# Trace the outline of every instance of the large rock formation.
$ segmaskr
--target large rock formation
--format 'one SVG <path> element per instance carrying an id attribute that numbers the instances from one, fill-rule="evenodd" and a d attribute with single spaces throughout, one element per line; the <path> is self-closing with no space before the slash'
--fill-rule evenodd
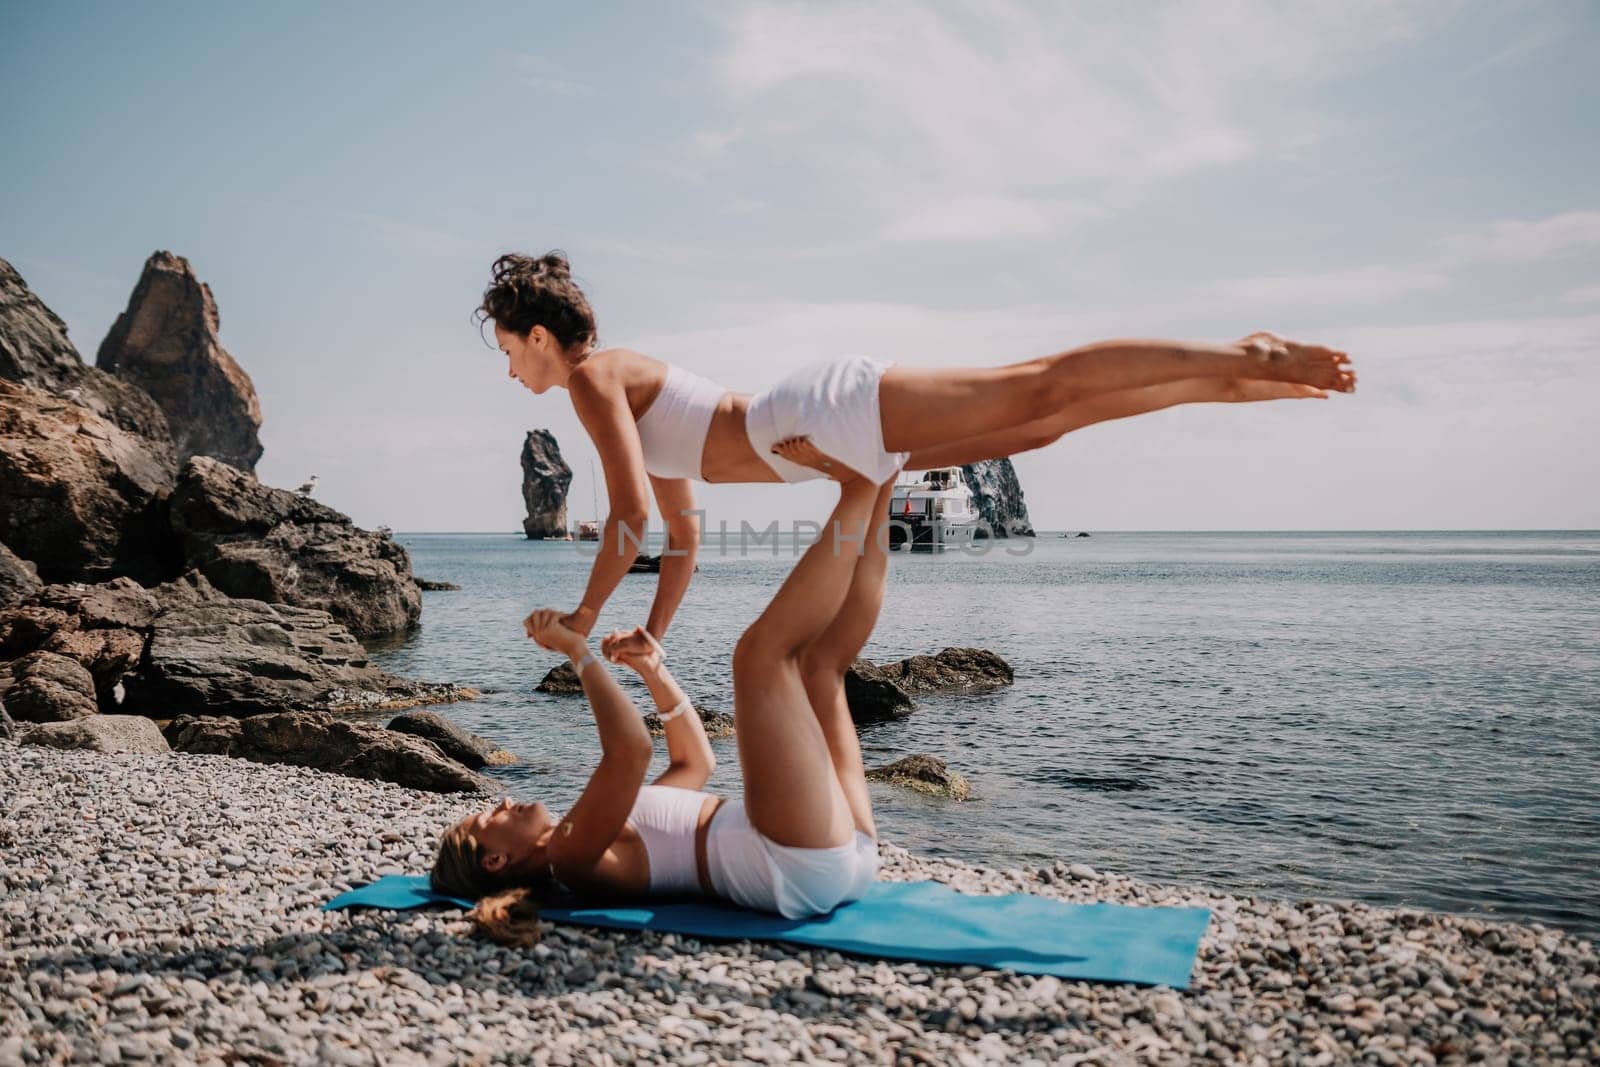
<path id="1" fill-rule="evenodd" d="M 521 455 L 523 475 L 523 496 L 527 513 L 522 526 L 528 539 L 558 539 L 567 537 L 566 495 L 572 478 L 571 470 L 562 457 L 555 438 L 548 430 L 532 430 L 526 436 Z"/>
<path id="2" fill-rule="evenodd" d="M 422 601 L 406 550 L 386 534 L 358 529 L 347 516 L 310 498 L 260 484 L 253 476 L 209 458 L 193 457 L 185 465 L 172 496 L 170 525 L 180 539 L 186 567 L 199 569 L 220 590 L 234 596 L 327 611 L 361 638 L 408 630 L 419 621 Z"/>
<path id="3" fill-rule="evenodd" d="M 373 667 L 354 638 L 325 612 L 223 596 L 196 572 L 150 591 L 125 578 L 97 586 L 49 586 L 0 615 L 0 663 L 20 660 L 39 650 L 72 659 L 91 675 L 98 709 L 166 718 L 181 713 L 241 716 L 303 708 L 330 710 L 412 706 L 470 697 L 471 690 L 402 679 Z"/>
<path id="4" fill-rule="evenodd" d="M 960 692 L 975 692 L 1014 684 L 1013 670 L 998 654 L 982 649 L 949 647 L 934 656 L 920 655 L 880 665 L 883 672 L 908 693 Z"/>
<path id="5" fill-rule="evenodd" d="M 0 379 L 21 383 L 79 405 L 145 442 L 145 450 L 166 469 L 168 482 L 176 465 L 168 423 L 159 406 L 141 389 L 84 363 L 68 338 L 64 323 L 31 291 L 12 265 L 0 258 Z"/>
<path id="6" fill-rule="evenodd" d="M 4 544 L 0 542 L 0 609 L 6 608 L 37 591 L 42 585 L 37 568 L 34 564 L 17 556 Z"/>
<path id="7" fill-rule="evenodd" d="M 16 382 L 0 380 L 0 540 L 34 563 L 44 581 L 99 580 L 121 574 L 158 582 L 176 573 L 165 511 L 173 473 L 165 454 L 145 439 L 96 414 L 91 408 Z"/>
<path id="8" fill-rule="evenodd" d="M 364 779 L 393 782 L 407 787 L 445 793 L 461 792 L 478 793 L 499 791 L 499 784 L 449 759 L 429 740 L 376 726 L 340 720 L 326 713 L 301 711 L 263 715 L 240 720 L 182 715 L 166 726 L 165 737 L 175 751 L 224 755 L 271 764 L 292 764 Z"/>
<path id="9" fill-rule="evenodd" d="M 1034 536 L 1021 488 L 1009 457 L 965 465 L 962 469 L 965 482 L 974 495 L 974 504 L 996 537 L 1023 536 Z"/>
<path id="10" fill-rule="evenodd" d="M 263 451 L 257 435 L 263 416 L 251 379 L 220 344 L 218 310 L 208 286 L 199 281 L 187 260 L 159 250 L 148 259 L 127 306 L 100 346 L 96 360 L 98 367 L 142 388 L 154 399 L 165 415 L 180 464 L 194 455 L 211 457 L 252 473 Z"/>

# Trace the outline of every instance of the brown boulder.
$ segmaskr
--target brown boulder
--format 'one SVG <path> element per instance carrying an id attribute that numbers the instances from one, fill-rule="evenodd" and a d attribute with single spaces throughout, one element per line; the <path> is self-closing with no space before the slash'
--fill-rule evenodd
<path id="1" fill-rule="evenodd" d="M 968 648 L 946 648 L 935 656 L 919 655 L 882 665 L 882 671 L 908 693 L 974 692 L 1013 684 L 1014 676 L 1011 667 L 998 655 L 987 650 Z"/>
<path id="2" fill-rule="evenodd" d="M 93 678 L 98 707 L 108 710 L 116 706 L 116 685 L 140 663 L 158 609 L 154 596 L 129 578 L 120 578 L 98 585 L 63 584 L 47 586 L 7 610 L 0 611 L 0 662 L 19 659 L 35 652 L 54 653 L 78 662 Z"/>
<path id="3" fill-rule="evenodd" d="M 0 379 L 0 540 L 34 563 L 44 581 L 99 580 L 121 573 L 156 580 L 176 572 L 166 525 L 166 496 L 172 485 L 172 468 L 147 440 L 133 435 L 87 408 L 28 386 Z"/>
<path id="4" fill-rule="evenodd" d="M 196 275 L 186 259 L 160 250 L 148 259 L 126 307 L 100 346 L 96 361 L 99 368 L 142 388 L 159 405 L 167 421 L 180 465 L 194 455 L 208 456 L 252 473 L 263 451 L 257 435 L 263 416 L 251 379 L 222 346 L 218 335 L 219 317 L 211 291 Z"/>
<path id="5" fill-rule="evenodd" d="M 240 719 L 180 716 L 167 725 L 165 737 L 176 751 L 226 755 L 269 764 L 292 764 L 369 780 L 389 781 L 407 787 L 445 793 L 480 793 L 500 791 L 499 784 L 449 759 L 429 740 L 380 727 L 337 719 L 323 711 L 292 711 Z"/>
<path id="6" fill-rule="evenodd" d="M 169 746 L 156 723 L 152 719 L 134 715 L 96 715 L 88 718 L 65 722 L 56 722 L 24 728 L 19 737 L 20 744 L 69 749 L 80 749 L 108 753 L 159 754 L 169 752 Z"/>
<path id="7" fill-rule="evenodd" d="M 99 713 L 94 677 L 74 659 L 51 652 L 35 651 L 0 668 L 0 691 L 12 716 L 19 721 L 34 723 L 62 722 L 85 718 Z"/>
<path id="8" fill-rule="evenodd" d="M 212 459 L 195 456 L 184 465 L 171 500 L 171 527 L 180 539 L 186 567 L 199 569 L 216 588 L 233 596 L 327 611 L 360 638 L 404 631 L 419 623 L 422 601 L 406 550 L 386 533 L 358 529 L 347 516 L 308 497 L 260 484 L 254 476 Z"/>
<path id="9" fill-rule="evenodd" d="M 708 739 L 714 740 L 736 736 L 735 717 L 728 713 L 702 708 L 696 705 L 694 711 L 700 716 L 703 729 Z M 652 713 L 644 716 L 643 720 L 651 736 L 664 736 L 666 724 L 662 722 L 658 714 Z"/>
<path id="10" fill-rule="evenodd" d="M 0 542 L 0 611 L 36 592 L 42 585 L 36 565 L 17 556 L 4 544 Z"/>

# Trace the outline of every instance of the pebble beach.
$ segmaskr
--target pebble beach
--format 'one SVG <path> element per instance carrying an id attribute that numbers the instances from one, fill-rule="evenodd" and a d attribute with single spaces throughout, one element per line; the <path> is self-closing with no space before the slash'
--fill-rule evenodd
<path id="1" fill-rule="evenodd" d="M 320 912 L 333 894 L 386 873 L 425 872 L 438 830 L 482 801 L 213 755 L 133 756 L 0 745 L 0 1065 L 69 1063 L 346 1064 L 853 1062 L 950 1064 L 1589 1063 L 1600 1061 L 1600 961 L 1592 942 L 1541 926 L 1334 901 L 1280 901 L 1136 881 L 1062 860 L 1046 868 L 998 869 L 919 857 L 886 842 L 884 879 L 934 879 L 973 894 L 1024 891 L 1065 900 L 1209 907 L 1213 914 L 1188 991 L 1067 981 L 993 971 L 862 959 L 777 944 L 726 942 L 545 924 L 541 944 L 524 951 L 476 940 L 460 910 Z"/>

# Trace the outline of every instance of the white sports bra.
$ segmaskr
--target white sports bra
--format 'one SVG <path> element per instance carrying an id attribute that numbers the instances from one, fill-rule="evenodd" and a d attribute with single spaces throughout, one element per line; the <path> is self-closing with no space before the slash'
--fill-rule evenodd
<path id="1" fill-rule="evenodd" d="M 668 365 L 668 372 L 657 396 L 637 422 L 646 470 L 655 477 L 700 479 L 703 453 L 711 422 L 719 403 L 728 391 L 716 383 L 673 365 Z"/>
<path id="2" fill-rule="evenodd" d="M 653 893 L 700 892 L 695 846 L 698 817 L 704 802 L 711 794 L 672 786 L 648 785 L 641 788 L 628 820 L 639 835 L 647 853 L 650 889 Z"/>

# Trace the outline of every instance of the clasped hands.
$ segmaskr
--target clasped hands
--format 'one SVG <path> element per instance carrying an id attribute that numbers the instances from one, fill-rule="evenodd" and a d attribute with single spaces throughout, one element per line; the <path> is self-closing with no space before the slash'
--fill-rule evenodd
<path id="1" fill-rule="evenodd" d="M 641 674 L 659 669 L 665 656 L 658 642 L 643 626 L 636 626 L 631 631 L 615 630 L 603 637 L 600 645 L 601 655 L 608 661 L 630 667 Z M 571 626 L 571 617 L 553 609 L 539 609 L 527 616 L 523 624 L 526 635 L 542 647 L 578 659 L 587 649 L 586 636 Z"/>

